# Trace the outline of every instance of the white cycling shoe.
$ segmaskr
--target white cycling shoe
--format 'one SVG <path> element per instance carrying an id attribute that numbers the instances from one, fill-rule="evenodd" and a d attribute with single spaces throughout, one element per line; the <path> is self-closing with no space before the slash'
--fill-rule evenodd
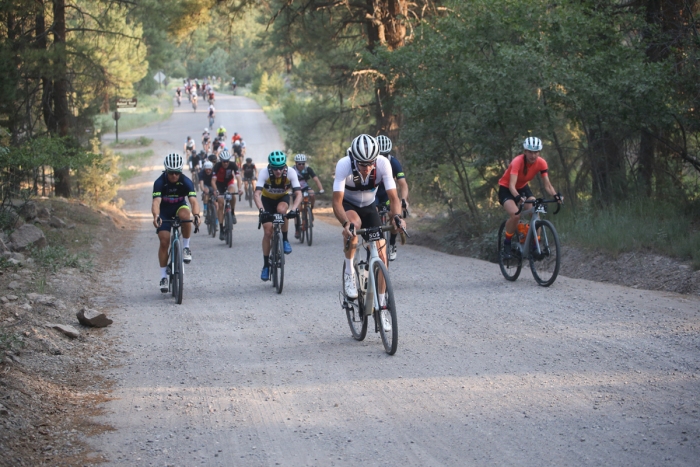
<path id="1" fill-rule="evenodd" d="M 185 264 L 189 264 L 191 262 L 192 258 L 191 252 L 190 248 L 186 247 L 187 248 L 183 248 L 183 261 Z"/>
<path id="2" fill-rule="evenodd" d="M 356 299 L 358 296 L 358 292 L 356 286 L 354 274 L 350 274 L 344 273 L 344 288 L 345 294 L 348 298 L 352 299 Z"/>
<path id="3" fill-rule="evenodd" d="M 382 308 L 380 312 L 380 317 L 383 329 L 384 329 L 385 333 L 393 331 L 392 330 L 392 328 L 390 312 L 387 308 Z"/>
<path id="4" fill-rule="evenodd" d="M 397 249 L 396 245 L 390 245 L 389 250 L 389 259 L 390 261 L 394 261 L 396 259 L 397 253 Z"/>
<path id="5" fill-rule="evenodd" d="M 167 293 L 169 290 L 169 279 L 166 277 L 165 277 L 160 280 L 159 288 L 160 286 L 160 291 L 163 293 Z"/>

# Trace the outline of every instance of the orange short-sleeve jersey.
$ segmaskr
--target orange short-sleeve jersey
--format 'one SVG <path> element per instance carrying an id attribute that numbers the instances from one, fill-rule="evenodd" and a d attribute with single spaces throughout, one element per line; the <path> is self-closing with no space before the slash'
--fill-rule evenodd
<path id="1" fill-rule="evenodd" d="M 539 173 L 546 177 L 548 170 L 548 166 L 546 161 L 542 157 L 538 157 L 533 164 L 527 164 L 524 154 L 522 154 L 517 156 L 512 160 L 505 173 L 499 181 L 499 186 L 509 187 L 510 179 L 512 173 L 516 173 L 518 176 L 516 183 L 516 190 L 520 190 Z"/>

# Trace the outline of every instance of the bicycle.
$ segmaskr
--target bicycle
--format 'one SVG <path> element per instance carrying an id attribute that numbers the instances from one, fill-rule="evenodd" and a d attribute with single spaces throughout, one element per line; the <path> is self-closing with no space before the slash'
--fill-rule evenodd
<path id="1" fill-rule="evenodd" d="M 207 211 L 205 219 L 205 222 L 207 226 L 207 233 L 215 239 L 217 228 L 216 229 L 217 221 L 216 197 L 210 189 L 209 195 L 209 199 L 207 203 Z M 202 198 L 204 198 L 205 194 L 203 191 Z"/>
<path id="2" fill-rule="evenodd" d="M 209 116 L 209 128 L 212 129 L 215 119 L 215 117 L 213 116 Z"/>
<path id="3" fill-rule="evenodd" d="M 303 200 L 299 210 L 301 215 L 301 219 L 297 218 L 295 224 L 299 226 L 300 235 L 299 240 L 303 244 L 306 238 L 307 246 L 312 246 L 313 236 L 313 215 L 309 198 L 308 188 L 304 190 L 302 190 Z"/>
<path id="4" fill-rule="evenodd" d="M 171 222 L 171 232 L 169 254 L 169 262 L 167 266 L 167 273 L 169 277 L 169 290 L 176 299 L 176 304 L 181 304 L 183 299 L 184 277 L 183 249 L 180 239 L 180 230 L 181 224 L 193 222 L 193 220 L 181 220 L 177 217 L 169 220 L 163 220 L 163 222 Z M 195 233 L 198 233 L 198 227 L 195 223 Z"/>
<path id="5" fill-rule="evenodd" d="M 512 239 L 511 258 L 504 258 L 503 246 L 505 227 L 505 221 L 501 224 L 498 234 L 498 245 L 499 267 L 504 277 L 509 281 L 515 281 L 519 277 L 522 267 L 523 258 L 527 258 L 534 278 L 539 285 L 547 287 L 553 284 L 557 277 L 560 268 L 561 254 L 560 239 L 551 221 L 541 219 L 539 215 L 547 213 L 546 203 L 558 202 L 554 199 L 550 200 L 539 198 L 534 200 L 526 200 L 516 214 L 520 214 L 525 204 L 533 204 L 530 208 L 525 210 L 522 214 L 531 214 L 530 224 L 519 223 L 518 228 Z M 561 207 L 559 203 L 553 214 L 557 214 Z M 534 229 L 529 227 L 534 225 Z"/>
<path id="6" fill-rule="evenodd" d="M 224 223 L 223 227 L 225 230 L 225 240 L 226 244 L 230 249 L 232 246 L 233 215 L 230 202 L 232 198 L 232 194 L 228 192 L 224 194 Z"/>
<path id="7" fill-rule="evenodd" d="M 246 200 L 250 201 L 248 206 L 252 208 L 253 204 L 253 185 L 254 179 L 247 179 L 247 178 L 243 180 L 245 185 L 245 194 Z M 240 197 L 239 200 L 240 202 Z"/>
<path id="8" fill-rule="evenodd" d="M 273 287 L 275 287 L 278 294 L 282 293 L 284 282 L 284 273 L 285 257 L 283 243 L 282 227 L 285 222 L 285 218 L 295 218 L 297 213 L 291 212 L 285 216 L 279 213 L 267 214 L 267 219 L 272 218 L 273 228 L 273 236 L 271 244 L 270 257 L 270 279 L 273 283 Z M 261 228 L 262 222 L 259 222 L 258 229 Z"/>
<path id="9" fill-rule="evenodd" d="M 394 355 L 398 345 L 398 330 L 395 298 L 387 267 L 379 256 L 376 242 L 383 238 L 384 233 L 394 228 L 388 225 L 381 226 L 360 229 L 355 232 L 356 235 L 365 235 L 362 246 L 367 250 L 366 259 L 359 259 L 359 253 L 355 254 L 353 266 L 358 294 L 357 299 L 351 299 L 345 295 L 344 284 L 345 263 L 343 263 L 340 298 L 341 306 L 346 312 L 347 319 L 353 338 L 361 342 L 366 336 L 369 318 L 370 314 L 374 316 L 375 332 L 379 332 L 386 352 L 390 355 Z M 349 247 L 350 238 L 346 242 L 346 251 Z M 405 229 L 401 229 L 405 235 L 408 235 Z M 364 244 L 369 243 L 369 248 Z"/>
<path id="10" fill-rule="evenodd" d="M 385 225 L 389 224 L 390 215 L 390 211 L 389 204 L 382 204 L 379 209 L 379 213 L 381 225 Z M 383 235 L 385 239 L 387 245 L 389 245 L 391 232 L 389 231 L 384 231 Z"/>
<path id="11" fill-rule="evenodd" d="M 197 99 L 191 99 L 192 103 L 193 111 L 196 112 L 197 108 Z"/>

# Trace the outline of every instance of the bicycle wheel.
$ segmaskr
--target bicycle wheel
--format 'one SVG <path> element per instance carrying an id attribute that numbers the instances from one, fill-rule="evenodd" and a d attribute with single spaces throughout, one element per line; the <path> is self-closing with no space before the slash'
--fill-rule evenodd
<path id="1" fill-rule="evenodd" d="M 365 339 L 368 325 L 368 317 L 364 312 L 364 297 L 363 290 L 361 290 L 360 273 L 357 263 L 354 264 L 355 272 L 355 281 L 358 292 L 358 298 L 355 300 L 345 298 L 345 300 L 349 302 L 354 302 L 356 306 L 349 305 L 345 307 L 346 315 L 352 336 L 356 340 L 361 341 Z M 344 285 L 345 263 L 343 263 L 341 274 L 341 288 L 344 296 Z"/>
<path id="2" fill-rule="evenodd" d="M 507 259 L 503 258 L 503 246 L 505 231 L 505 221 L 499 227 L 497 251 L 500 270 L 505 278 L 510 281 L 514 281 L 518 278 L 522 268 L 522 259 L 519 254 L 514 252 L 511 258 Z M 514 236 L 513 240 L 517 241 Z"/>
<path id="3" fill-rule="evenodd" d="M 277 263 L 278 263 L 276 272 L 277 274 L 277 283 L 276 287 L 278 295 L 282 293 L 284 282 L 284 274 L 285 256 L 283 252 L 283 239 L 281 234 L 277 236 L 278 243 L 277 246 Z"/>
<path id="4" fill-rule="evenodd" d="M 232 230 L 233 228 L 232 215 L 231 211 L 227 211 L 226 214 L 225 225 L 226 223 L 226 243 L 229 247 L 230 249 L 232 246 Z"/>
<path id="5" fill-rule="evenodd" d="M 398 331 L 395 301 L 393 290 L 388 274 L 388 270 L 382 261 L 376 261 L 373 265 L 373 273 L 375 285 L 375 296 L 382 309 L 379 313 L 375 312 L 375 320 L 378 321 L 378 326 L 383 344 L 386 352 L 390 355 L 394 355 L 397 349 L 398 341 Z M 380 294 L 380 281 L 384 281 L 385 289 L 383 300 Z M 390 325 L 390 329 L 386 329 L 385 322 Z"/>
<path id="6" fill-rule="evenodd" d="M 535 227 L 539 239 L 540 253 L 531 247 L 529 259 L 531 271 L 537 283 L 542 286 L 547 287 L 554 283 L 558 275 L 560 264 L 561 247 L 558 235 L 552 223 L 547 220 L 537 220 Z"/>
<path id="7" fill-rule="evenodd" d="M 299 240 L 302 245 L 305 239 L 306 233 L 306 214 L 303 209 L 300 216 L 295 219 L 295 230 L 298 225 L 299 235 Z"/>
<path id="8" fill-rule="evenodd" d="M 248 181 L 247 194 L 249 203 L 249 207 L 251 207 L 252 209 L 253 203 L 253 196 L 252 185 L 252 181 L 250 181 L 249 183 Z"/>
<path id="9" fill-rule="evenodd" d="M 277 275 L 278 257 L 278 252 L 277 243 L 278 233 L 274 232 L 271 246 L 270 259 L 270 272 L 273 285 L 274 288 L 277 288 L 278 279 Z"/>
<path id="10" fill-rule="evenodd" d="M 313 230 L 312 213 L 310 205 L 308 205 L 304 212 L 305 217 L 306 221 L 305 226 L 306 224 L 306 237 L 307 245 L 310 246 L 312 245 L 313 237 Z"/>
<path id="11" fill-rule="evenodd" d="M 177 304 L 181 304 L 183 296 L 184 269 L 182 259 L 181 243 L 176 239 L 173 244 L 173 262 L 172 267 L 173 275 L 172 279 L 173 287 L 172 292 Z"/>

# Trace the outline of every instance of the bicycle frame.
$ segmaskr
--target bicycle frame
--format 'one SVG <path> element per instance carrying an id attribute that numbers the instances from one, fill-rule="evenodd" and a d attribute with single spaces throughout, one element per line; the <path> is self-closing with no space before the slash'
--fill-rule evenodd
<path id="1" fill-rule="evenodd" d="M 541 218 L 539 214 L 544 214 L 547 212 L 545 202 L 541 200 L 527 200 L 523 203 L 532 204 L 530 208 L 523 210 L 521 209 L 521 215 L 530 215 L 529 225 L 534 227 Z M 531 254 L 530 248 L 533 244 L 537 250 L 531 253 L 543 254 L 542 253 L 540 244 L 541 240 L 534 241 L 536 233 L 534 228 L 529 228 L 524 243 L 517 241 L 517 246 L 523 258 L 527 258 Z M 560 205 L 559 204 L 555 213 L 556 214 L 559 210 Z M 545 238 L 545 242 L 549 239 Z M 546 232 L 543 233 L 546 237 Z"/>
<path id="2" fill-rule="evenodd" d="M 361 265 L 367 269 L 358 271 L 365 278 L 364 272 L 367 271 L 367 277 L 361 281 L 361 288 L 364 293 L 364 311 L 366 315 L 371 315 L 380 310 L 380 304 L 374 292 L 375 288 L 375 283 L 374 274 L 372 274 L 374 264 L 378 261 L 383 262 L 378 253 L 378 248 L 376 243 L 383 238 L 383 233 L 392 229 L 392 226 L 382 226 L 378 228 L 361 229 L 356 232 L 357 236 L 366 233 L 369 235 L 368 241 L 363 238 L 361 245 L 358 241 L 357 250 L 361 247 L 367 251 L 367 255 L 366 264 Z M 358 261 L 358 265 L 363 263 Z M 369 246 L 365 245 L 369 242 Z"/>

